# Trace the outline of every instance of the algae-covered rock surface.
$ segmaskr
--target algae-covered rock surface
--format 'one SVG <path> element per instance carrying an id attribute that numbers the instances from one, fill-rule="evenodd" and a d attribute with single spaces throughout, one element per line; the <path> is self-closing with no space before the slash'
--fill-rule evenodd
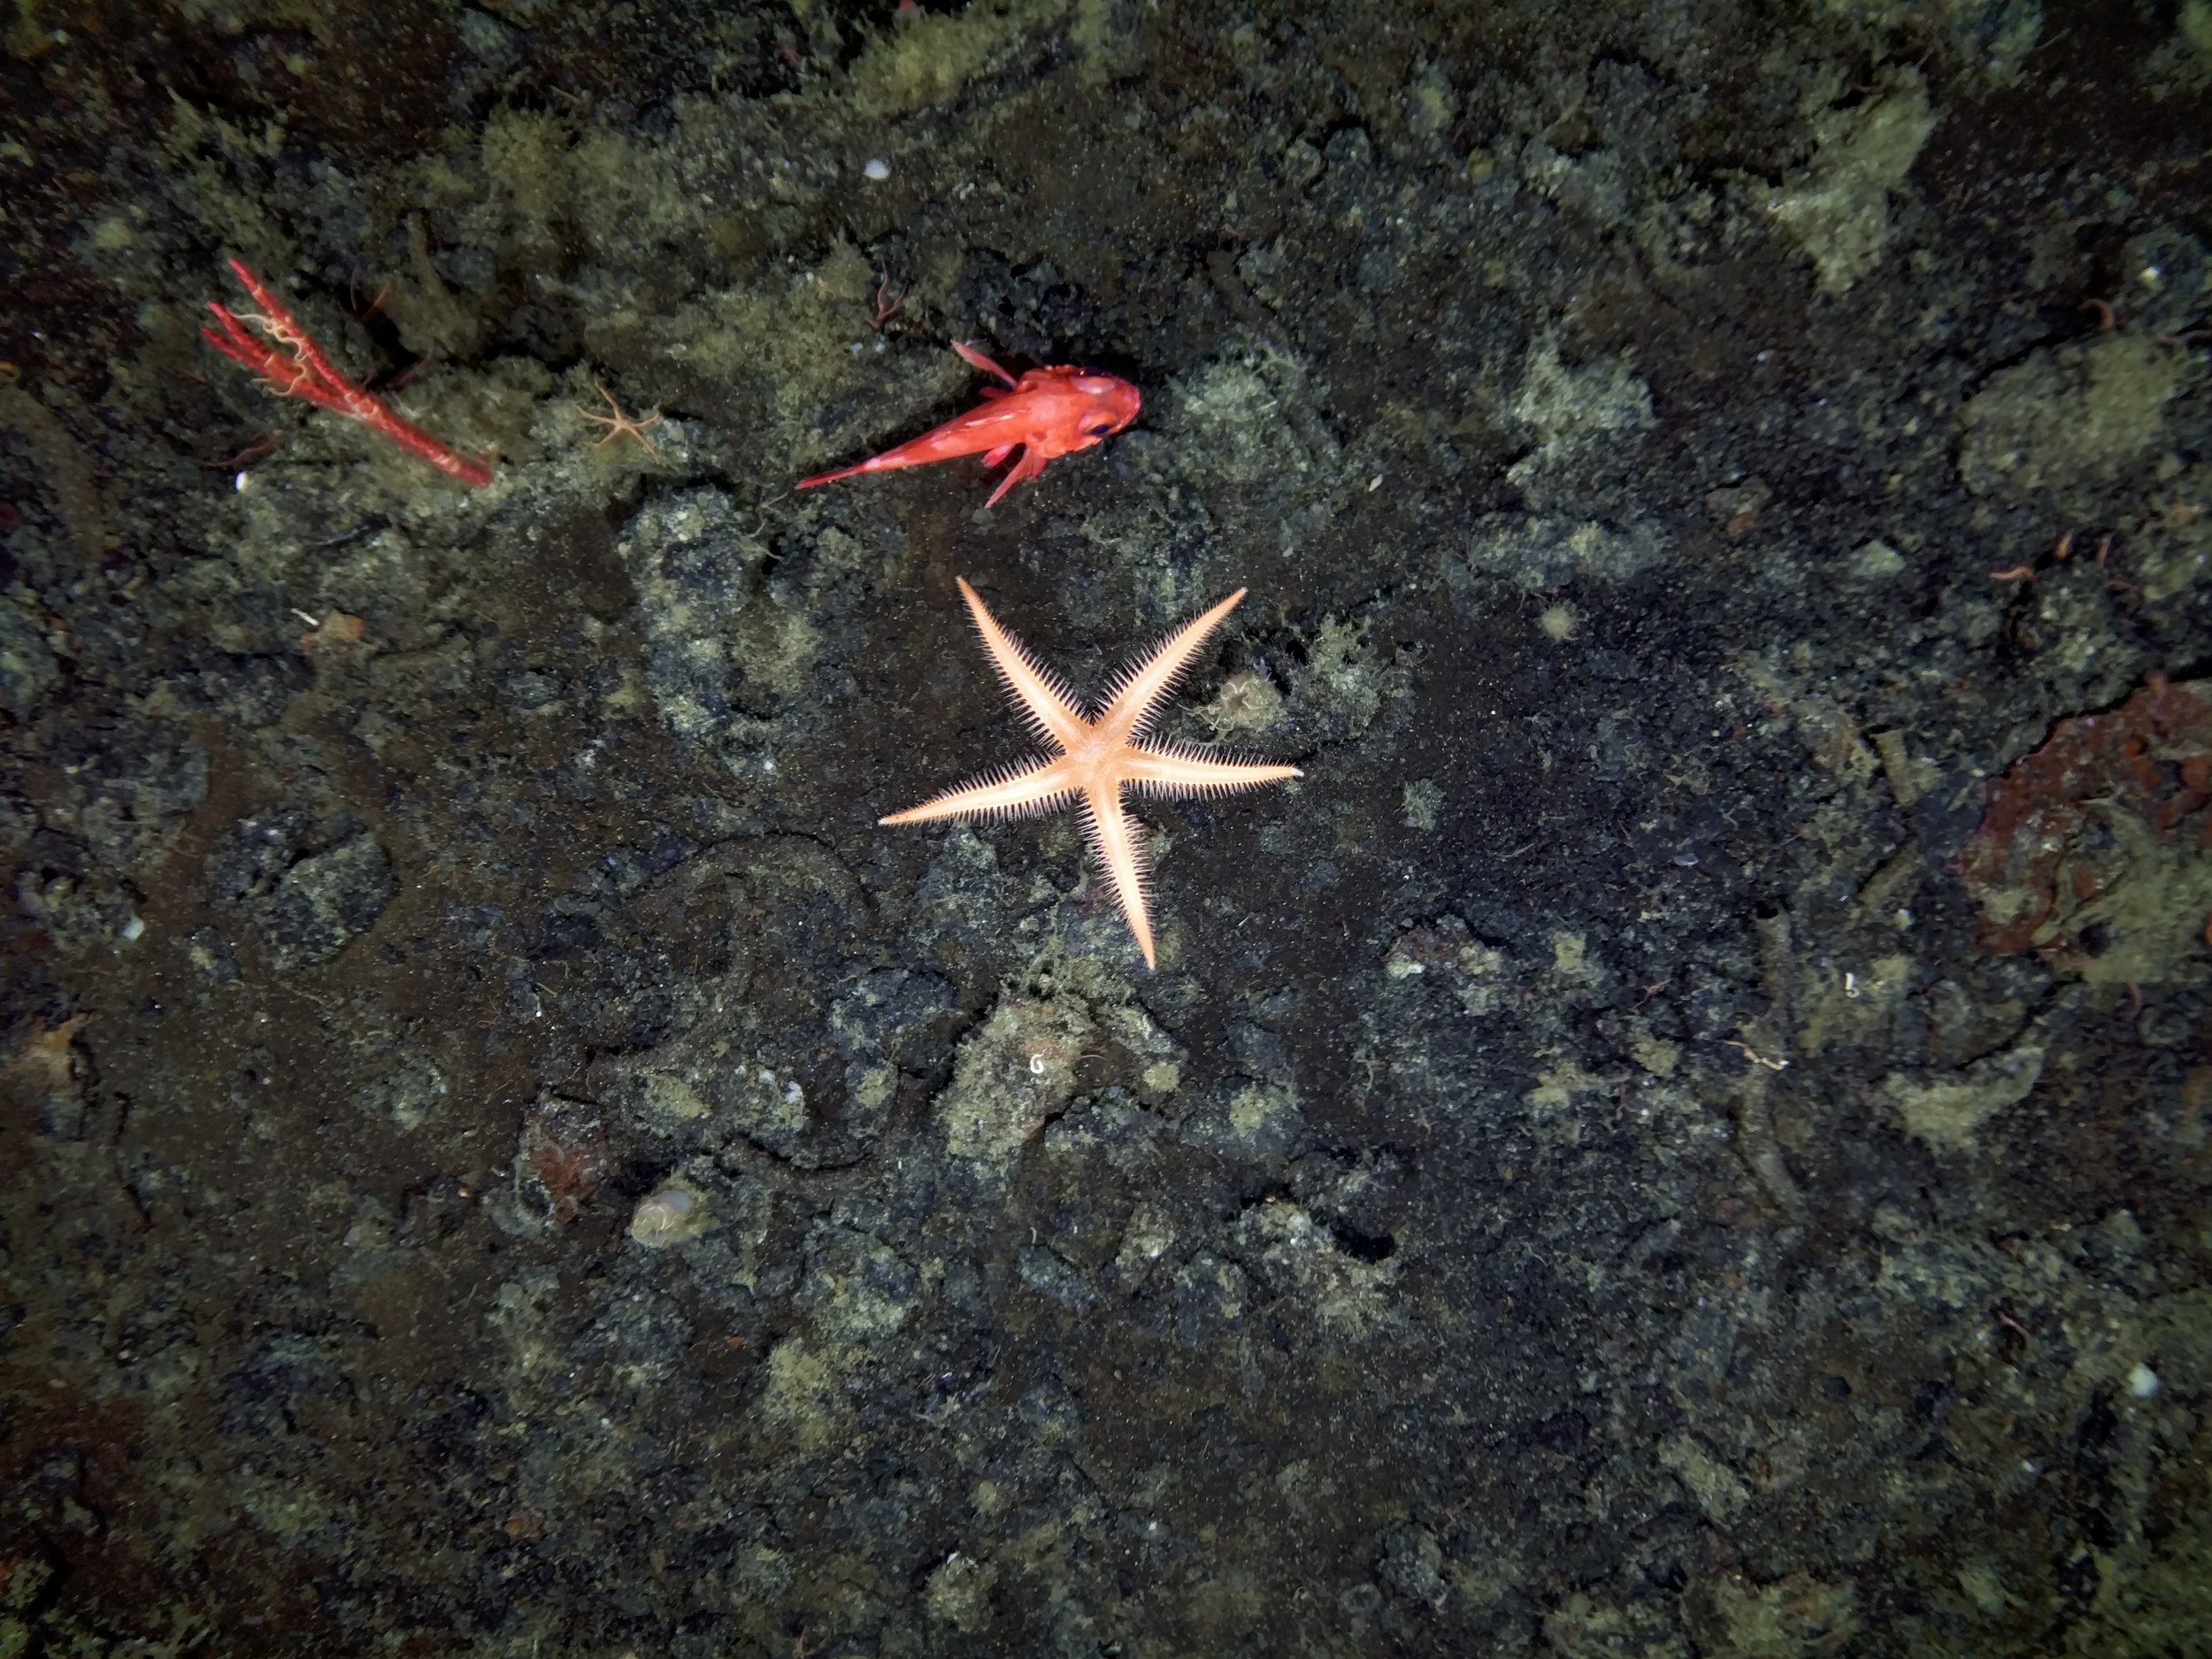
<path id="1" fill-rule="evenodd" d="M 0 1655 L 2212 1655 L 2212 17 L 2202 4 L 1279 4 L 19 0 L 0 49 Z M 878 822 L 1035 743 L 974 636 L 955 578 L 1081 694 L 1233 590 L 1248 590 L 1163 706 L 1159 741 L 1300 768 L 1290 784 L 1131 805 L 1150 836 L 1152 972 L 1070 812 L 965 825 Z M 967 411 L 992 384 L 951 342 L 1022 370 L 1079 365 L 1141 388 L 1141 416 L 989 506 L 980 457 L 795 489 Z M 312 404 L 309 334 L 388 430 Z"/>

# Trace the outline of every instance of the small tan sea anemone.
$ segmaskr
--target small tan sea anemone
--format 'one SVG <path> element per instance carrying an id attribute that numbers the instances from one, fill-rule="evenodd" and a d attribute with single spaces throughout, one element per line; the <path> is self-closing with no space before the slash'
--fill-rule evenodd
<path id="1" fill-rule="evenodd" d="M 713 1224 L 703 1193 L 680 1177 L 665 1182 L 637 1204 L 629 1225 L 629 1235 L 633 1240 L 649 1248 L 663 1248 L 697 1236 Z"/>
<path id="2" fill-rule="evenodd" d="M 1539 630 L 1546 638 L 1556 643 L 1566 643 L 1579 638 L 1582 621 L 1579 612 L 1571 605 L 1563 602 L 1555 602 L 1546 606 L 1539 615 L 1537 620 Z"/>

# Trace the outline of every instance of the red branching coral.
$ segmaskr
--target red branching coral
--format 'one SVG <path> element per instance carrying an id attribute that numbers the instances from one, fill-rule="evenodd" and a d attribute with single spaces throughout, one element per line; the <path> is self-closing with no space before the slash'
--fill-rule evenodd
<path id="1" fill-rule="evenodd" d="M 363 424 L 459 481 L 479 488 L 489 485 L 493 475 L 488 464 L 468 457 L 398 416 L 387 403 L 342 375 L 288 310 L 242 261 L 232 259 L 232 269 L 260 309 L 240 316 L 215 301 L 207 303 L 219 326 L 202 329 L 203 335 L 214 349 L 255 373 L 265 388 L 280 396 L 296 396 Z"/>

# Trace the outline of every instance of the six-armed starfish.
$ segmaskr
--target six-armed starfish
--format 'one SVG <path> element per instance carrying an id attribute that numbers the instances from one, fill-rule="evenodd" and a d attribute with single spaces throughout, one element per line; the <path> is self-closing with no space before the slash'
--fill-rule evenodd
<path id="1" fill-rule="evenodd" d="M 941 819 L 1019 816 L 1079 798 L 1088 835 L 1148 967 L 1156 963 L 1146 897 L 1147 859 L 1140 828 L 1124 811 L 1120 795 L 1125 786 L 1168 795 L 1228 791 L 1300 777 L 1297 767 L 1217 760 L 1188 746 L 1143 741 L 1164 699 L 1209 634 L 1245 595 L 1242 588 L 1169 636 L 1154 651 L 1122 671 L 1100 712 L 1087 718 L 1068 687 L 1003 630 L 964 579 L 957 585 L 998 672 L 1056 756 L 994 773 L 879 821 L 890 825 Z"/>

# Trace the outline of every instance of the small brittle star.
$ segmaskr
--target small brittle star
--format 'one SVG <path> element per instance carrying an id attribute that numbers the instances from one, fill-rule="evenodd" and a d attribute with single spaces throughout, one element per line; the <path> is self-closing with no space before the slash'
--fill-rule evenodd
<path id="1" fill-rule="evenodd" d="M 572 405 L 585 419 L 608 428 L 603 436 L 592 442 L 591 447 L 597 449 L 626 434 L 632 436 L 657 460 L 662 458 L 660 452 L 645 434 L 647 429 L 661 422 L 663 415 L 657 410 L 641 419 L 627 415 L 610 391 L 595 377 L 591 382 L 612 411 L 611 415 L 598 414 L 580 405 Z"/>

